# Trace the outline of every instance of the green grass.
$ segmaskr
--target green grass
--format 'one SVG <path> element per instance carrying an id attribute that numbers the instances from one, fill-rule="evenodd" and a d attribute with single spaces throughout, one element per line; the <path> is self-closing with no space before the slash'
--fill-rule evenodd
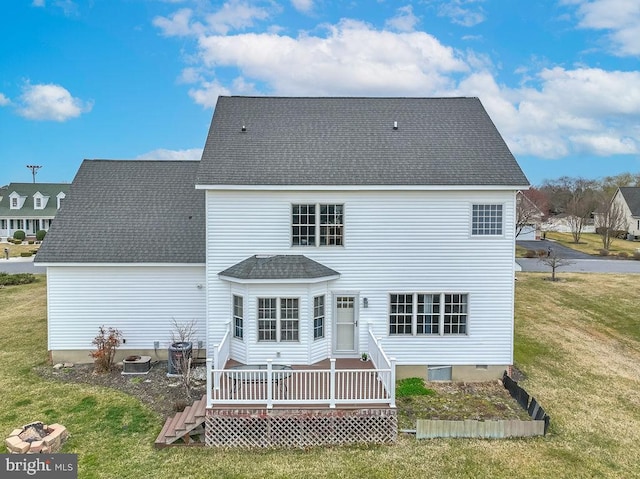
<path id="1" fill-rule="evenodd" d="M 573 243 L 573 237 L 571 233 L 547 232 L 545 238 L 554 240 L 563 245 L 573 249 L 587 254 L 599 256 L 599 251 L 603 248 L 601 236 L 594 233 L 582 233 L 579 244 Z M 611 255 L 616 255 L 621 252 L 626 252 L 631 259 L 634 253 L 640 246 L 640 242 L 627 241 L 622 239 L 614 239 L 611 244 L 609 251 Z"/>
<path id="2" fill-rule="evenodd" d="M 519 383 L 538 398 L 552 418 L 550 434 L 542 438 L 503 440 L 459 440 L 449 439 L 417 441 L 410 436 L 400 436 L 397 445 L 293 450 L 239 451 L 202 448 L 171 448 L 159 451 L 152 446 L 164 420 L 131 396 L 115 391 L 92 386 L 46 381 L 31 370 L 46 361 L 46 283 L 42 276 L 33 284 L 0 288 L 0 383 L 3 405 L 0 409 L 0 428 L 6 435 L 15 427 L 34 420 L 64 423 L 71 435 L 62 452 L 79 454 L 79 478 L 139 479 L 156 478 L 362 478 L 449 478 L 601 478 L 640 477 L 640 396 L 640 285 L 639 276 L 561 274 L 562 282 L 545 281 L 546 274 L 519 274 L 517 281 L 515 363 L 528 377 Z"/>
<path id="3" fill-rule="evenodd" d="M 20 245 L 16 245 L 12 243 L 0 243 L 0 253 L 2 254 L 1 258 L 4 259 L 4 250 L 6 247 L 9 251 L 9 257 L 20 257 L 22 253 L 26 253 L 36 251 L 40 248 L 40 244 L 32 244 L 30 245 L 26 243 Z"/>
<path id="4" fill-rule="evenodd" d="M 411 378 L 406 378 L 399 381 L 398 382 L 396 390 L 396 397 L 421 396 L 432 395 L 436 393 L 433 390 L 426 388 L 424 384 L 424 380 L 422 378 L 415 377 Z"/>

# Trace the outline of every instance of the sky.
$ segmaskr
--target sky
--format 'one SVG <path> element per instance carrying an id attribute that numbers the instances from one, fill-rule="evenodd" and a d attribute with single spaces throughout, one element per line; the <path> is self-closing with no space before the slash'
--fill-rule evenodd
<path id="1" fill-rule="evenodd" d="M 32 181 L 31 165 L 38 165 L 37 182 L 71 182 L 84 158 L 199 160 L 218 95 L 427 97 L 478 96 L 533 186 L 564 175 L 596 179 L 627 172 L 640 173 L 640 2 L 636 0 L 416 0 L 412 1 L 368 0 L 12 0 L 1 4 L 0 24 L 0 184 Z"/>

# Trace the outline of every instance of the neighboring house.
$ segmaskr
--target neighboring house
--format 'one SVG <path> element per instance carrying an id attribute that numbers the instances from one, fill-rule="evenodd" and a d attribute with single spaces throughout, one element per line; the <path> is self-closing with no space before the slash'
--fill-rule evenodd
<path id="1" fill-rule="evenodd" d="M 34 236 L 38 230 L 48 231 L 56 214 L 67 194 L 70 186 L 69 184 L 48 183 L 11 183 L 0 193 L 0 238 L 12 237 L 14 232 L 18 230 L 24 231 L 27 236 Z"/>
<path id="2" fill-rule="evenodd" d="M 400 376 L 465 380 L 496 378 L 513 363 L 515 216 L 516 192 L 529 186 L 527 180 L 478 98 L 311 98 L 219 97 L 201 162 L 85 161 L 74 180 L 68 202 L 36 258 L 48 271 L 49 348 L 54 361 L 88 359 L 99 325 L 121 328 L 126 339 L 120 354 L 166 352 L 172 321 L 195 321 L 215 378 L 211 385 L 222 395 L 221 372 L 229 359 L 244 365 L 284 364 L 302 368 L 329 359 L 348 360 L 369 353 L 379 374 L 391 369 Z M 83 241 L 70 244 L 64 239 L 82 229 Z M 292 386 L 281 400 L 284 405 L 295 402 Z"/>
<path id="3" fill-rule="evenodd" d="M 620 205 L 622 209 L 627 227 L 627 234 L 634 239 L 638 239 L 640 236 L 640 187 L 619 187 L 612 200 L 614 202 Z"/>
<path id="4" fill-rule="evenodd" d="M 546 221 L 541 226 L 542 232 L 553 231 L 551 232 L 572 233 L 572 226 L 571 215 L 563 214 L 548 217 Z M 584 233 L 595 233 L 595 226 L 594 219 L 589 218 L 586 223 L 581 232 Z"/>

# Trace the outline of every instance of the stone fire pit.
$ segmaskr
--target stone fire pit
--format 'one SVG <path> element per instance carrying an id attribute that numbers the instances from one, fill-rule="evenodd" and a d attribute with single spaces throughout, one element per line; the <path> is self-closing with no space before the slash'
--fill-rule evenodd
<path id="1" fill-rule="evenodd" d="M 58 424 L 46 425 L 41 422 L 33 422 L 13 431 L 5 441 L 9 453 L 16 454 L 53 453 L 58 452 L 69 435 L 65 426 Z"/>

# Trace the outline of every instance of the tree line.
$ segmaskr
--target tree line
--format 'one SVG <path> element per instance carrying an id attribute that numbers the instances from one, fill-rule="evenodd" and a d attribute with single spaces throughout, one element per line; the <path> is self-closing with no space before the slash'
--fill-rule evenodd
<path id="1" fill-rule="evenodd" d="M 536 217 L 542 215 L 544 220 L 553 216 L 564 215 L 569 226 L 575 243 L 579 243 L 583 230 L 588 223 L 595 220 L 596 232 L 601 236 L 604 249 L 609 250 L 613 238 L 626 234 L 627 227 L 625 215 L 619 203 L 611 201 L 619 187 L 635 187 L 640 186 L 640 174 L 623 173 L 618 175 L 605 177 L 597 180 L 565 176 L 555 179 L 544 180 L 542 184 L 522 192 L 517 201 L 517 225 L 516 236 Z"/>

